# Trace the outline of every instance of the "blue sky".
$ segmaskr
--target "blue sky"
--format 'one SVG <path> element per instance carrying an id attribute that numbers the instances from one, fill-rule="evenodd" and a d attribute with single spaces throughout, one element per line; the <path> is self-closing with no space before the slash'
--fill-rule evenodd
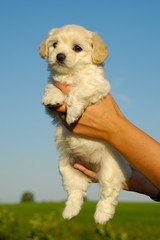
<path id="1" fill-rule="evenodd" d="M 48 73 L 47 70 L 47 63 L 39 57 L 38 50 L 40 42 L 44 39 L 50 29 L 54 27 L 59 27 L 66 24 L 76 24 L 81 25 L 92 31 L 98 32 L 109 47 L 109 56 L 105 63 L 105 70 L 112 87 L 112 93 L 122 111 L 129 120 L 158 141 L 160 141 L 160 130 L 159 126 L 160 118 L 160 0 L 123 0 L 79 1 L 30 0 L 26 1 L 21 0 L 6 0 L 1 2 L 0 13 L 0 27 L 1 31 L 0 44 L 0 104 L 1 108 L 0 127 L 0 203 L 5 202 L 10 203 L 19 201 L 22 193 L 29 190 L 33 192 L 37 201 L 57 201 L 66 199 L 66 194 L 63 190 L 61 182 L 61 178 L 58 171 L 58 159 L 54 143 L 54 127 L 51 123 L 51 119 L 44 113 L 44 109 L 41 103 L 44 88 L 47 82 Z M 128 193 L 123 190 L 120 196 L 120 200 L 125 201 L 146 201 L 149 199 L 134 193 Z M 88 192 L 89 199 L 98 199 L 98 186 L 93 183 Z"/>

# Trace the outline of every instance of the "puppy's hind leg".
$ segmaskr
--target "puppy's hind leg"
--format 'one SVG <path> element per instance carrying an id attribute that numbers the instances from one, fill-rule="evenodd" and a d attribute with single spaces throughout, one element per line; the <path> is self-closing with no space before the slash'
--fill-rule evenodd
<path id="1" fill-rule="evenodd" d="M 97 205 L 96 210 L 94 217 L 96 222 L 102 224 L 106 223 L 109 220 L 113 217 L 117 203 L 118 203 L 118 198 L 120 191 L 122 188 L 122 180 L 120 177 L 119 171 L 117 165 L 112 162 L 109 163 L 109 166 L 112 166 L 111 170 L 110 168 L 106 173 L 107 167 L 107 163 L 105 162 L 104 161 L 104 166 L 100 171 L 98 174 L 99 181 L 100 187 L 99 193 L 100 199 Z M 112 161 L 112 156 L 110 156 L 110 160 Z M 112 167 L 114 170 L 113 172 Z M 109 157 L 108 160 L 109 162 Z M 106 163 L 106 167 L 105 165 Z"/>
<path id="2" fill-rule="evenodd" d="M 120 155 L 116 152 L 114 151 L 110 152 L 107 150 L 105 155 L 107 156 L 107 161 L 104 157 L 101 163 L 103 167 L 102 166 L 99 172 L 98 173 L 98 177 L 100 186 L 99 197 L 100 195 L 100 200 L 97 205 L 95 215 L 95 221 L 98 223 L 103 224 L 112 218 L 114 214 L 116 206 L 118 202 L 118 197 L 121 190 L 125 181 L 125 177 L 123 172 L 121 168 L 119 167 L 119 163 L 121 160 Z"/>
<path id="3" fill-rule="evenodd" d="M 70 219 L 75 216 L 80 212 L 82 204 L 83 204 L 83 200 L 86 195 L 86 193 L 88 186 L 89 181 L 87 177 L 77 170 L 73 168 L 70 164 L 70 158 L 66 159 L 66 155 L 64 160 L 64 157 L 61 157 L 59 166 L 63 181 L 63 186 L 66 191 L 67 191 L 68 195 L 68 199 L 67 199 L 65 208 L 63 212 L 63 218 L 68 219 Z"/>
<path id="4" fill-rule="evenodd" d="M 100 189 L 99 193 L 100 199 L 97 205 L 96 210 L 94 217 L 96 222 L 100 224 L 104 224 L 105 223 L 112 218 L 115 212 L 115 208 L 117 204 L 117 199 L 119 195 L 121 189 L 115 188 L 108 183 L 109 184 L 100 183 Z"/>

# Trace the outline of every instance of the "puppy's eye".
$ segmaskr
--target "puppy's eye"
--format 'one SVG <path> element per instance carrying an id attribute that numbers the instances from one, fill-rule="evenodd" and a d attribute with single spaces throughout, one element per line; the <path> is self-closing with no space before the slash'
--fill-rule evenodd
<path id="1" fill-rule="evenodd" d="M 83 50 L 82 49 L 80 46 L 76 45 L 75 45 L 73 49 L 75 52 L 79 52 Z"/>
<path id="2" fill-rule="evenodd" d="M 57 42 L 54 42 L 53 45 L 54 48 L 56 48 L 57 44 Z"/>

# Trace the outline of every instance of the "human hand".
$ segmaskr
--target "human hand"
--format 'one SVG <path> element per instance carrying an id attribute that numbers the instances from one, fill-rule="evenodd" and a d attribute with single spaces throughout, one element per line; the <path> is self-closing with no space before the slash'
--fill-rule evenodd
<path id="1" fill-rule="evenodd" d="M 129 178 L 127 182 L 125 182 L 123 186 L 123 190 L 136 192 L 142 194 L 146 195 L 150 197 L 157 197 L 159 191 L 156 187 L 152 185 L 152 183 L 147 180 L 143 175 L 134 168 L 132 168 L 132 174 L 130 178 Z M 86 175 L 90 178 L 92 182 L 98 182 L 97 176 L 96 172 L 93 171 L 88 169 L 82 165 L 78 163 L 75 163 L 73 167 L 80 171 Z"/>
<path id="2" fill-rule="evenodd" d="M 71 130 L 75 133 L 81 135 L 90 137 L 103 139 L 107 141 L 111 139 L 112 133 L 116 131 L 117 122 L 118 118 L 123 116 L 118 107 L 111 94 L 108 94 L 108 96 L 104 98 L 97 103 L 93 104 L 86 108 L 86 109 L 80 118 L 77 122 L 77 123 L 70 126 L 65 122 L 65 117 L 67 110 L 66 104 L 65 103 L 59 107 L 57 107 L 57 111 L 58 111 L 65 114 L 62 114 L 62 119 L 64 120 L 64 124 Z M 58 82 L 54 83 L 61 91 L 67 95 L 72 87 L 68 85 L 62 84 Z"/>
<path id="3" fill-rule="evenodd" d="M 93 171 L 88 169 L 82 165 L 78 163 L 75 163 L 74 166 L 74 168 L 80 171 L 86 175 L 90 178 L 92 182 L 98 182 L 97 176 L 96 172 Z M 136 170 L 133 170 L 131 178 L 128 180 L 129 181 L 125 183 L 123 187 L 124 190 L 132 191 L 133 189 L 130 187 L 134 185 L 137 175 L 137 174 Z"/>
<path id="4" fill-rule="evenodd" d="M 92 182 L 98 182 L 97 176 L 96 172 L 93 171 L 88 169 L 82 165 L 78 163 L 75 163 L 74 166 L 74 168 L 80 171 L 86 175 L 90 178 Z M 125 182 L 123 189 L 126 190 L 130 190 L 129 187 L 130 186 L 126 183 Z M 132 181 L 133 180 L 129 180 L 130 185 Z"/>

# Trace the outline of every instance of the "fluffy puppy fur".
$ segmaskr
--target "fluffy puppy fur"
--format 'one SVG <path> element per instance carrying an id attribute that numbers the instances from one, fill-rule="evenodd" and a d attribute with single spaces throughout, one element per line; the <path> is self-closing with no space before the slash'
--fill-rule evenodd
<path id="1" fill-rule="evenodd" d="M 82 164 L 88 168 L 97 172 L 98 180 L 100 187 L 99 195 L 100 199 L 97 205 L 95 215 L 95 222 L 103 224 L 113 217 L 117 203 L 117 199 L 125 181 L 130 177 L 131 173 L 130 166 L 119 153 L 104 141 L 97 139 L 93 139 L 76 135 L 63 126 L 59 113 L 47 107 L 54 107 L 63 104 L 65 100 L 67 107 L 67 111 L 66 120 L 68 124 L 74 123 L 81 115 L 87 106 L 98 101 L 106 96 L 110 91 L 110 84 L 105 78 L 103 66 L 103 61 L 107 58 L 108 54 L 107 48 L 100 36 L 80 26 L 72 25 L 67 25 L 60 28 L 55 28 L 51 30 L 45 40 L 40 44 L 39 53 L 43 59 L 47 59 L 50 73 L 48 85 L 46 86 L 42 102 L 46 106 L 46 110 L 54 119 L 54 121 L 57 125 L 55 133 L 56 142 L 59 152 L 59 168 L 62 176 L 64 189 L 68 192 L 68 199 L 66 202 L 66 206 L 63 212 L 63 217 L 68 220 L 79 213 L 87 190 L 90 179 L 79 171 L 73 168 L 73 164 L 77 162 Z M 73 86 L 68 96 L 66 96 L 54 85 L 54 81 L 69 84 Z"/>

